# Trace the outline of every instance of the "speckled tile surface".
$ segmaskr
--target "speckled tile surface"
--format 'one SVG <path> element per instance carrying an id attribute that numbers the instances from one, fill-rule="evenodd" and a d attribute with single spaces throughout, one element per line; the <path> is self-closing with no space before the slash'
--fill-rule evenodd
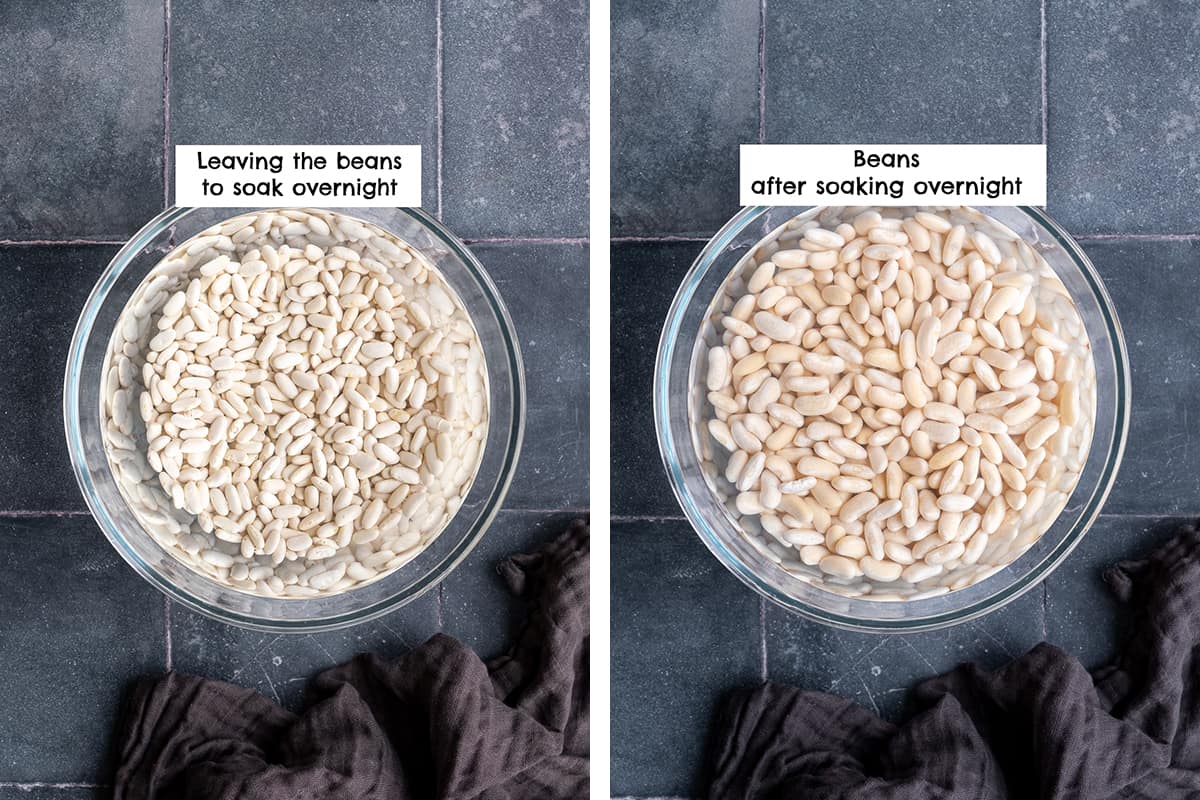
<path id="1" fill-rule="evenodd" d="M 587 83 L 588 19 L 585 0 L 516 0 L 512 2 L 443 3 L 444 94 L 444 141 L 442 205 L 445 223 L 471 237 L 524 236 L 557 238 L 588 236 L 588 87 Z"/>
<path id="2" fill-rule="evenodd" d="M 617 237 L 714 232 L 736 209 L 736 145 L 758 140 L 758 70 L 759 4 L 718 0 L 652 2 L 617 0 L 611 3 L 612 100 L 612 234 Z"/>
<path id="3" fill-rule="evenodd" d="M 613 699 L 611 791 L 616 795 L 678 796 L 698 789 L 704 762 L 704 740 L 715 702 L 725 690 L 762 680 L 763 655 L 759 598 L 747 590 L 714 559 L 683 520 L 613 521 L 611 584 L 612 655 L 611 695 Z"/>
<path id="4" fill-rule="evenodd" d="M 669 485 L 658 448 L 652 413 L 652 384 L 658 341 L 675 289 L 701 248 L 697 243 L 624 243 L 612 247 L 612 351 L 611 402 L 612 514 L 617 517 L 655 515 L 678 516 L 680 511 Z"/>
<path id="5" fill-rule="evenodd" d="M 767 2 L 765 37 L 765 130 L 767 143 L 1036 143 L 1041 141 L 1040 3 L 1036 0 L 1001 3 L 971 2 L 950 4 L 929 0 L 900 4 L 879 0 L 869 2 L 812 4 L 801 9 Z"/>
<path id="6" fill-rule="evenodd" d="M 423 207 L 436 212 L 437 133 L 436 20 L 434 0 L 404 0 L 394 3 L 354 2 L 332 5 L 309 1 L 282 8 L 266 0 L 249 3 L 174 3 L 171 10 L 170 65 L 170 132 L 172 144 L 422 144 Z M 263 59 L 263 42 L 286 43 L 286 57 Z"/>
<path id="7" fill-rule="evenodd" d="M 91 0 L 67 3 L 9 3 L 0 9 L 0 192 L 0 240 L 120 239 L 130 234 L 161 209 L 163 196 L 163 56 L 164 6 L 154 0 L 126 0 L 116 3 Z"/>
<path id="8" fill-rule="evenodd" d="M 114 246 L 0 246 L 0 308 L 13 322 L 6 347 L 0 350 L 0 437 L 10 445 L 0 449 L 0 511 L 39 512 L 61 510 L 86 511 L 77 488 L 68 458 L 62 420 L 62 386 L 70 341 L 81 309 L 92 287 L 118 248 Z M 34 300 L 49 286 L 62 286 L 57 302 L 49 303 Z"/>
<path id="9" fill-rule="evenodd" d="M 1085 2 L 1048 2 L 1048 210 L 1077 234 L 1200 234 L 1200 224 L 1191 201 L 1200 186 L 1200 79 L 1200 57 L 1194 44 L 1200 28 L 1200 7 L 1184 2 L 1109 3 L 1092 0 Z"/>
<path id="10" fill-rule="evenodd" d="M 160 673 L 165 666 L 165 603 L 161 595 L 128 568 L 88 516 L 40 516 L 0 518 L 0 560 L 21 579 L 0 582 L 0 660 L 6 666 L 5 689 L 0 704 L 0 782 L 46 782 L 103 783 L 111 764 L 111 734 L 119 715 L 122 698 L 138 675 Z"/>

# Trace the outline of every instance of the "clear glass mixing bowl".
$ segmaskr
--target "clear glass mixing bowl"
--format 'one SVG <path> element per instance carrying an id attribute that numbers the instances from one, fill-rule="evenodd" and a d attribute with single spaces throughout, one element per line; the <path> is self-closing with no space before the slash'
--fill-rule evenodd
<path id="1" fill-rule="evenodd" d="M 1129 426 L 1130 372 L 1122 331 L 1111 301 L 1088 257 L 1070 235 L 1038 208 L 980 207 L 981 211 L 1002 223 L 1034 247 L 1062 280 L 1077 307 L 1090 340 L 1096 373 L 1096 418 L 1091 446 L 1081 476 L 1064 509 L 1034 545 L 1003 569 L 976 584 L 938 596 L 904 601 L 885 601 L 839 595 L 791 576 L 747 541 L 737 521 L 714 488 L 725 480 L 706 465 L 702 453 L 711 446 L 708 433 L 698 425 L 707 404 L 703 360 L 718 335 L 709 321 L 713 304 L 741 258 L 770 232 L 812 207 L 757 207 L 743 209 L 709 241 L 682 282 L 669 311 L 659 344 L 654 381 L 654 413 L 658 442 L 674 492 L 692 526 L 708 548 L 738 578 L 771 601 L 807 617 L 842 628 L 887 632 L 935 629 L 973 619 L 1003 606 L 1042 581 L 1068 556 L 1096 518 L 1114 482 Z"/>
<path id="2" fill-rule="evenodd" d="M 478 473 L 461 508 L 437 538 L 413 560 L 386 577 L 362 587 L 328 597 L 284 599 L 257 596 L 234 590 L 199 574 L 169 555 L 138 523 L 115 483 L 102 442 L 101 379 L 107 347 L 119 315 L 141 281 L 171 248 L 216 223 L 255 209 L 171 208 L 147 224 L 116 254 L 92 291 L 80 315 L 69 352 L 64 388 L 64 418 L 69 452 L 82 493 L 102 531 L 125 560 L 146 580 L 176 601 L 200 613 L 238 626 L 283 632 L 310 632 L 345 627 L 381 616 L 417 598 L 443 580 L 478 543 L 499 510 L 515 470 L 524 431 L 525 392 L 522 360 L 515 330 L 502 299 L 486 271 L 466 246 L 435 219 L 418 209 L 365 208 L 329 210 L 376 224 L 412 245 L 428 258 L 457 292 L 474 322 L 487 362 L 489 390 L 489 425 Z"/>

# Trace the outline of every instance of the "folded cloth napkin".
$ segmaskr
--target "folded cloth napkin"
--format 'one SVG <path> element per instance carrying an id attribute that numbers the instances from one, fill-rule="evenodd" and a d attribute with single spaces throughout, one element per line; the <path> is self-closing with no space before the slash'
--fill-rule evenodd
<path id="1" fill-rule="evenodd" d="M 173 673 L 137 686 L 118 736 L 119 761 L 114 792 L 115 799 L 185 798 L 189 800 L 321 800 L 438 798 L 502 800 L 584 798 L 588 790 L 588 588 L 589 532 L 579 521 L 562 536 L 533 554 L 511 557 L 499 569 L 512 591 L 527 601 L 528 617 L 509 653 L 487 665 L 460 642 L 441 634 L 399 659 L 389 662 L 368 653 L 318 675 L 309 686 L 309 708 L 301 715 L 292 714 L 256 692 L 225 683 Z"/>
<path id="2" fill-rule="evenodd" d="M 1075 659 L 1049 644 L 1041 644 L 1003 668 L 989 673 L 967 663 L 914 689 L 918 713 L 901 726 L 892 725 L 843 698 L 769 683 L 731 696 L 719 713 L 713 745 L 714 780 L 708 796 L 715 799 L 956 800 L 1002 798 L 1154 798 L 1200 798 L 1200 537 L 1193 525 L 1143 561 L 1120 563 L 1105 575 L 1116 596 L 1135 613 L 1132 636 L 1113 664 L 1090 674 Z"/>

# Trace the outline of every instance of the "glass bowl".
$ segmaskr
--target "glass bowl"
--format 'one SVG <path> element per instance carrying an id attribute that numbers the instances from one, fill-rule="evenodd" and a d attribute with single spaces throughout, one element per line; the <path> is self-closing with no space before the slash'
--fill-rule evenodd
<path id="1" fill-rule="evenodd" d="M 464 244 L 431 216 L 417 209 L 385 208 L 328 209 L 381 226 L 425 254 L 457 292 L 476 327 L 487 363 L 489 391 L 489 425 L 476 477 L 461 507 L 445 528 L 416 558 L 380 580 L 336 595 L 310 598 L 272 598 L 243 593 L 207 578 L 171 556 L 138 523 L 117 487 L 102 443 L 101 380 L 106 351 L 118 317 L 142 280 L 171 248 L 216 223 L 256 209 L 171 208 L 147 224 L 116 254 L 92 291 L 82 311 L 70 346 L 64 388 L 64 417 L 69 453 L 82 493 L 102 531 L 125 560 L 146 580 L 176 601 L 200 613 L 242 627 L 282 632 L 310 632 L 340 628 L 377 618 L 417 598 L 443 580 L 478 543 L 499 510 L 514 473 L 523 436 L 526 401 L 522 360 L 514 327 L 498 291 L 481 264 Z"/>
<path id="2" fill-rule="evenodd" d="M 658 349 L 654 380 L 654 413 L 658 442 L 673 490 L 693 528 L 716 557 L 743 582 L 776 604 L 814 620 L 848 629 L 887 632 L 936 629 L 977 618 L 1013 600 L 1045 578 L 1069 555 L 1098 515 L 1116 477 L 1129 425 L 1130 373 L 1122 331 L 1110 299 L 1090 261 L 1078 244 L 1039 208 L 977 207 L 1032 244 L 1061 279 L 1076 305 L 1090 339 L 1096 374 L 1096 417 L 1090 450 L 1077 484 L 1066 505 L 1040 539 L 1014 561 L 978 583 L 937 596 L 897 601 L 845 596 L 801 580 L 781 568 L 751 544 L 716 489 L 724 479 L 707 466 L 702 455 L 712 444 L 708 432 L 692 422 L 703 419 L 707 403 L 702 360 L 717 335 L 708 321 L 714 302 L 742 257 L 764 237 L 810 207 L 756 207 L 743 209 L 707 243 L 681 284 L 668 313 Z"/>

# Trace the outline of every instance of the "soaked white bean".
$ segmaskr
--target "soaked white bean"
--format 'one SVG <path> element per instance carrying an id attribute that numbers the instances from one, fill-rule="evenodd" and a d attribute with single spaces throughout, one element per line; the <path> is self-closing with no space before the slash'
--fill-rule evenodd
<path id="1" fill-rule="evenodd" d="M 851 595 L 919 598 L 966 587 L 993 574 L 1038 540 L 1069 499 L 1090 445 L 1095 417 L 1095 369 L 1081 319 L 1063 284 L 1037 252 L 998 222 L 971 208 L 813 209 L 770 234 L 744 258 L 716 303 L 702 381 L 708 392 L 706 429 L 712 434 L 709 467 L 722 463 L 747 537 L 797 579 Z"/>
<path id="2" fill-rule="evenodd" d="M 243 592 L 283 597 L 309 597 L 341 592 L 387 575 L 413 558 L 441 532 L 462 504 L 480 463 L 488 420 L 487 371 L 480 339 L 461 300 L 439 271 L 420 252 L 378 227 L 329 211 L 286 209 L 255 212 L 220 223 L 183 243 L 153 268 L 128 302 L 109 344 L 110 375 L 103 388 L 106 450 L 117 484 L 136 517 L 167 553 L 203 575 Z M 733 360 L 714 351 L 709 378 L 716 391 L 729 388 Z M 735 436 L 728 426 L 713 425 L 713 435 L 732 446 Z M 761 473 L 742 481 L 761 492 Z"/>

